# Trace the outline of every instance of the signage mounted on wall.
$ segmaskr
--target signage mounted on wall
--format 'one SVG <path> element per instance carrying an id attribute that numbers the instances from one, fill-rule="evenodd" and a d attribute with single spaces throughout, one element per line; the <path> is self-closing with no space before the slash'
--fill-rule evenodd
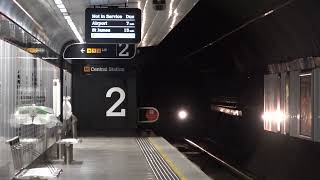
<path id="1" fill-rule="evenodd" d="M 140 107 L 138 112 L 139 114 L 139 123 L 153 123 L 158 121 L 160 113 L 159 115 L 159 113 L 158 109 L 157 109 L 153 107 Z"/>
<path id="2" fill-rule="evenodd" d="M 136 52 L 136 48 L 134 44 L 100 44 L 86 43 L 88 44 L 74 43 L 76 44 L 69 45 L 65 50 L 63 54 L 63 58 L 68 60 L 87 59 L 131 59 L 135 56 Z"/>
<path id="3" fill-rule="evenodd" d="M 120 8 L 110 7 L 108 8 L 87 8 L 85 15 L 85 36 L 86 42 L 114 43 L 139 43 L 141 40 L 141 10 L 137 8 Z"/>
<path id="4" fill-rule="evenodd" d="M 104 72 L 108 72 L 113 73 L 117 72 L 120 73 L 125 72 L 127 71 L 126 67 L 119 66 L 103 65 L 87 65 L 83 66 L 83 73 L 89 73 Z"/>

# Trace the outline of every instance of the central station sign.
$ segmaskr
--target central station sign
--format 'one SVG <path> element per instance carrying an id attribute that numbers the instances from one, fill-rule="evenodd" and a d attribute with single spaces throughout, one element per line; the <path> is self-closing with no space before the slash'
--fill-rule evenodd
<path id="1" fill-rule="evenodd" d="M 74 43 L 76 44 L 69 45 L 65 50 L 63 54 L 63 58 L 68 60 L 85 59 L 131 59 L 135 56 L 136 50 L 136 48 L 134 44 L 96 44 L 86 43 L 88 44 Z"/>
<path id="2" fill-rule="evenodd" d="M 88 64 L 88 65 L 83 66 L 83 73 L 94 73 L 107 72 L 116 73 L 114 72 L 120 73 L 118 72 L 122 73 L 127 71 L 126 67 L 120 66 L 108 65 L 102 64 L 104 65 L 93 65 Z"/>
<path id="3" fill-rule="evenodd" d="M 141 10 L 137 8 L 120 8 L 110 7 L 108 8 L 87 8 L 85 15 L 86 16 L 85 23 L 85 36 L 86 42 L 113 43 L 139 43 L 141 39 Z"/>

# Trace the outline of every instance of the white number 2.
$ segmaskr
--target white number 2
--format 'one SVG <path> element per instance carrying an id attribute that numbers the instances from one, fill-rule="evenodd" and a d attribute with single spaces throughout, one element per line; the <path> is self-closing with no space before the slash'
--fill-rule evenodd
<path id="1" fill-rule="evenodd" d="M 119 99 L 106 111 L 106 116 L 109 117 L 125 117 L 126 115 L 126 109 L 121 109 L 121 111 L 119 112 L 114 112 L 114 111 L 125 99 L 125 95 L 126 97 L 124 90 L 119 87 L 114 87 L 112 88 L 111 88 L 107 91 L 106 96 L 108 98 L 112 97 L 111 96 L 114 92 L 118 92 L 120 95 Z"/>
<path id="2" fill-rule="evenodd" d="M 129 44 L 124 44 L 125 46 L 120 52 L 119 55 L 121 57 L 125 57 L 129 56 L 129 52 L 127 51 L 129 47 Z M 122 47 L 123 44 L 120 44 L 119 43 L 119 47 Z"/>

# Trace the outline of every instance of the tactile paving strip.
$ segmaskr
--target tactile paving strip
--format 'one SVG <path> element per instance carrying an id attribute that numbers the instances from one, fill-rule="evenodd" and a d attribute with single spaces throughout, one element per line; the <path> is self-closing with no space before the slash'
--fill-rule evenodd
<path id="1" fill-rule="evenodd" d="M 170 167 L 157 150 L 150 142 L 148 138 L 142 138 L 138 137 L 136 140 L 149 165 L 157 179 L 158 180 L 180 180 L 180 179 Z"/>

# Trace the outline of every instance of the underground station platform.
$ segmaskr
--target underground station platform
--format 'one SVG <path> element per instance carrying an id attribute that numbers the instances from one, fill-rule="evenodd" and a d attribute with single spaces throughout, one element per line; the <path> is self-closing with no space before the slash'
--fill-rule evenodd
<path id="1" fill-rule="evenodd" d="M 238 0 L 28 0 L 0 0 L 0 180 L 184 180 L 283 180 L 320 179 L 320 19 L 320 0 L 262 0 L 258 1 Z"/>
<path id="2" fill-rule="evenodd" d="M 190 180 L 194 179 L 201 180 L 207 180 L 211 179 L 205 174 L 194 164 L 183 155 L 174 147 L 161 137 L 85 137 L 82 142 L 74 146 L 74 157 L 72 162 L 67 165 L 63 165 L 59 162 L 55 162 L 54 165 L 59 168 L 63 169 L 63 171 L 59 177 L 60 180 L 86 180 L 90 179 L 103 180 L 107 179 L 118 180 L 128 179 L 135 180 Z"/>

